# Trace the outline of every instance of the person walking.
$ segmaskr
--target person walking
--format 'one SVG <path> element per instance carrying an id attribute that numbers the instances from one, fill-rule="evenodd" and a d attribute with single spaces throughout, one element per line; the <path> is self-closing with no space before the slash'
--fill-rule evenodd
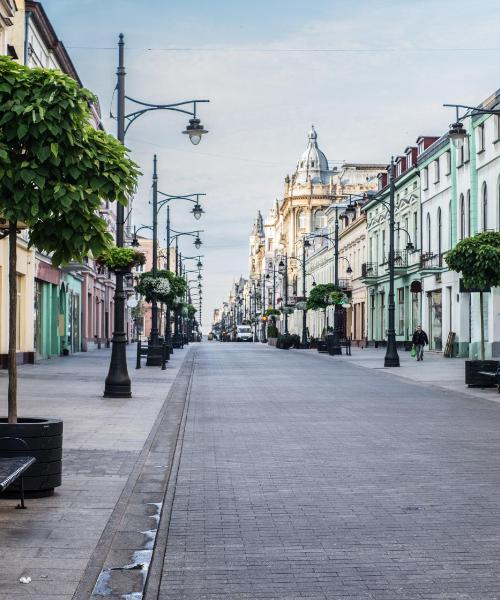
<path id="1" fill-rule="evenodd" d="M 429 344 L 428 337 L 425 331 L 423 331 L 421 325 L 417 325 L 416 329 L 413 335 L 412 340 L 413 345 L 415 346 L 416 352 L 417 361 L 423 361 L 423 356 L 424 346 Z"/>

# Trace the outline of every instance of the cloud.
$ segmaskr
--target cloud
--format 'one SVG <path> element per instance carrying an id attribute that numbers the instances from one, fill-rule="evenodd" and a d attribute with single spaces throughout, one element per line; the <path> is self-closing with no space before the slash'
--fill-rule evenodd
<path id="1" fill-rule="evenodd" d="M 463 0 L 367 1 L 318 1 L 314 13 L 294 2 L 278 2 L 282 14 L 269 3 L 256 2 L 255 11 L 267 15 L 260 32 L 257 19 L 249 7 L 233 6 L 229 13 L 223 11 L 223 3 L 214 3 L 212 12 L 191 1 L 174 7 L 136 11 L 137 3 L 89 2 L 74 15 L 61 16 L 56 30 L 65 43 L 75 40 L 84 45 L 113 45 L 116 40 L 116 17 L 120 13 L 127 36 L 127 93 L 146 101 L 170 102 L 194 98 L 209 98 L 211 103 L 200 107 L 200 117 L 211 133 L 195 149 L 181 133 L 187 118 L 175 113 L 156 113 L 140 118 L 131 128 L 126 141 L 144 172 L 135 207 L 136 223 L 148 223 L 152 154 L 159 154 L 160 189 L 172 194 L 206 191 L 206 215 L 195 225 L 186 205 L 172 203 L 173 223 L 177 229 L 203 227 L 205 262 L 205 324 L 213 307 L 220 303 L 234 279 L 247 270 L 248 237 L 258 208 L 265 212 L 282 193 L 284 176 L 292 171 L 305 146 L 308 127 L 314 122 L 319 134 L 319 144 L 330 160 L 387 162 L 391 154 L 398 154 L 420 134 L 441 134 L 453 117 L 441 104 L 445 102 L 478 103 L 497 87 L 499 51 L 449 51 L 453 48 L 495 48 L 500 27 L 500 7 L 496 1 L 486 0 L 477 11 Z M 85 83 L 100 95 L 104 115 L 108 111 L 114 83 L 116 53 L 107 51 L 70 50 Z M 134 48 L 149 47 L 195 47 L 198 51 L 141 51 Z M 195 4 L 201 16 L 194 25 L 189 9 Z M 65 5 L 61 0 L 47 0 L 46 8 Z M 315 52 L 319 49 L 349 49 L 349 52 Z M 115 132 L 115 122 L 105 119 L 109 130 Z M 310 52 L 275 51 L 303 49 Z M 232 49 L 214 51 L 214 47 Z"/>

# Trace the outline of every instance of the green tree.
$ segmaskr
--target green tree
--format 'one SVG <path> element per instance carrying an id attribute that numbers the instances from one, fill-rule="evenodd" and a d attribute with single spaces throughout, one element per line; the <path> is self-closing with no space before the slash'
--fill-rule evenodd
<path id="1" fill-rule="evenodd" d="M 333 306 L 338 304 L 342 304 L 343 294 L 340 288 L 332 283 L 326 284 L 319 284 L 313 287 L 309 295 L 307 302 L 307 310 L 323 310 L 324 314 L 324 323 L 325 325 L 324 332 L 326 328 L 326 312 L 329 306 Z"/>
<path id="2" fill-rule="evenodd" d="M 95 129 L 90 124 L 90 104 L 96 100 L 90 92 L 80 87 L 76 81 L 56 70 L 27 68 L 6 57 L 0 57 L 0 215 L 8 227 L 9 245 L 9 351 L 8 419 L 12 424 L 17 421 L 16 321 L 17 291 L 16 271 L 17 249 L 17 233 L 20 228 L 28 229 L 29 245 L 52 255 L 52 261 L 56 266 L 73 260 L 81 260 L 90 252 L 97 255 L 112 243 L 106 222 L 98 216 L 102 200 L 115 201 L 125 205 L 135 189 L 139 172 L 137 166 L 128 158 L 126 149 L 113 137 Z"/>
<path id="3" fill-rule="evenodd" d="M 480 359 L 484 360 L 485 353 L 484 330 L 484 316 L 483 293 L 493 287 L 500 286 L 500 232 L 484 232 L 462 240 L 446 255 L 445 259 L 450 269 L 462 274 L 464 288 L 479 292 L 480 304 Z"/>

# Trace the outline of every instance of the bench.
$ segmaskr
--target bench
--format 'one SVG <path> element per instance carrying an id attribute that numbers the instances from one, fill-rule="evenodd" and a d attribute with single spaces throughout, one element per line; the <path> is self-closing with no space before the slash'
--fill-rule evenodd
<path id="1" fill-rule="evenodd" d="M 18 509 L 26 509 L 25 503 L 24 484 L 24 474 L 37 460 L 33 457 L 28 455 L 26 456 L 21 456 L 5 458 L 0 456 L 0 493 L 4 492 L 14 483 L 19 479 L 20 481 L 20 503 L 15 507 Z M 20 443 L 28 450 L 28 445 L 25 440 L 18 438 L 2 437 L 0 440 L 9 440 Z"/>
<path id="2" fill-rule="evenodd" d="M 500 393 L 500 367 L 495 370 L 479 371 L 478 372 L 479 374 L 494 380 L 494 383 L 497 387 L 498 393 Z"/>

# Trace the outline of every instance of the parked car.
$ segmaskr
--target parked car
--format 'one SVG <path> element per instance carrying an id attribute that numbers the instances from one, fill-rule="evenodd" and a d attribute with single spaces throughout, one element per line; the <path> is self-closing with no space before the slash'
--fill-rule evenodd
<path id="1" fill-rule="evenodd" d="M 236 337 L 236 341 L 240 342 L 241 341 L 249 341 L 249 342 L 253 341 L 253 334 L 252 329 L 250 326 L 246 325 L 239 325 L 237 326 Z"/>

